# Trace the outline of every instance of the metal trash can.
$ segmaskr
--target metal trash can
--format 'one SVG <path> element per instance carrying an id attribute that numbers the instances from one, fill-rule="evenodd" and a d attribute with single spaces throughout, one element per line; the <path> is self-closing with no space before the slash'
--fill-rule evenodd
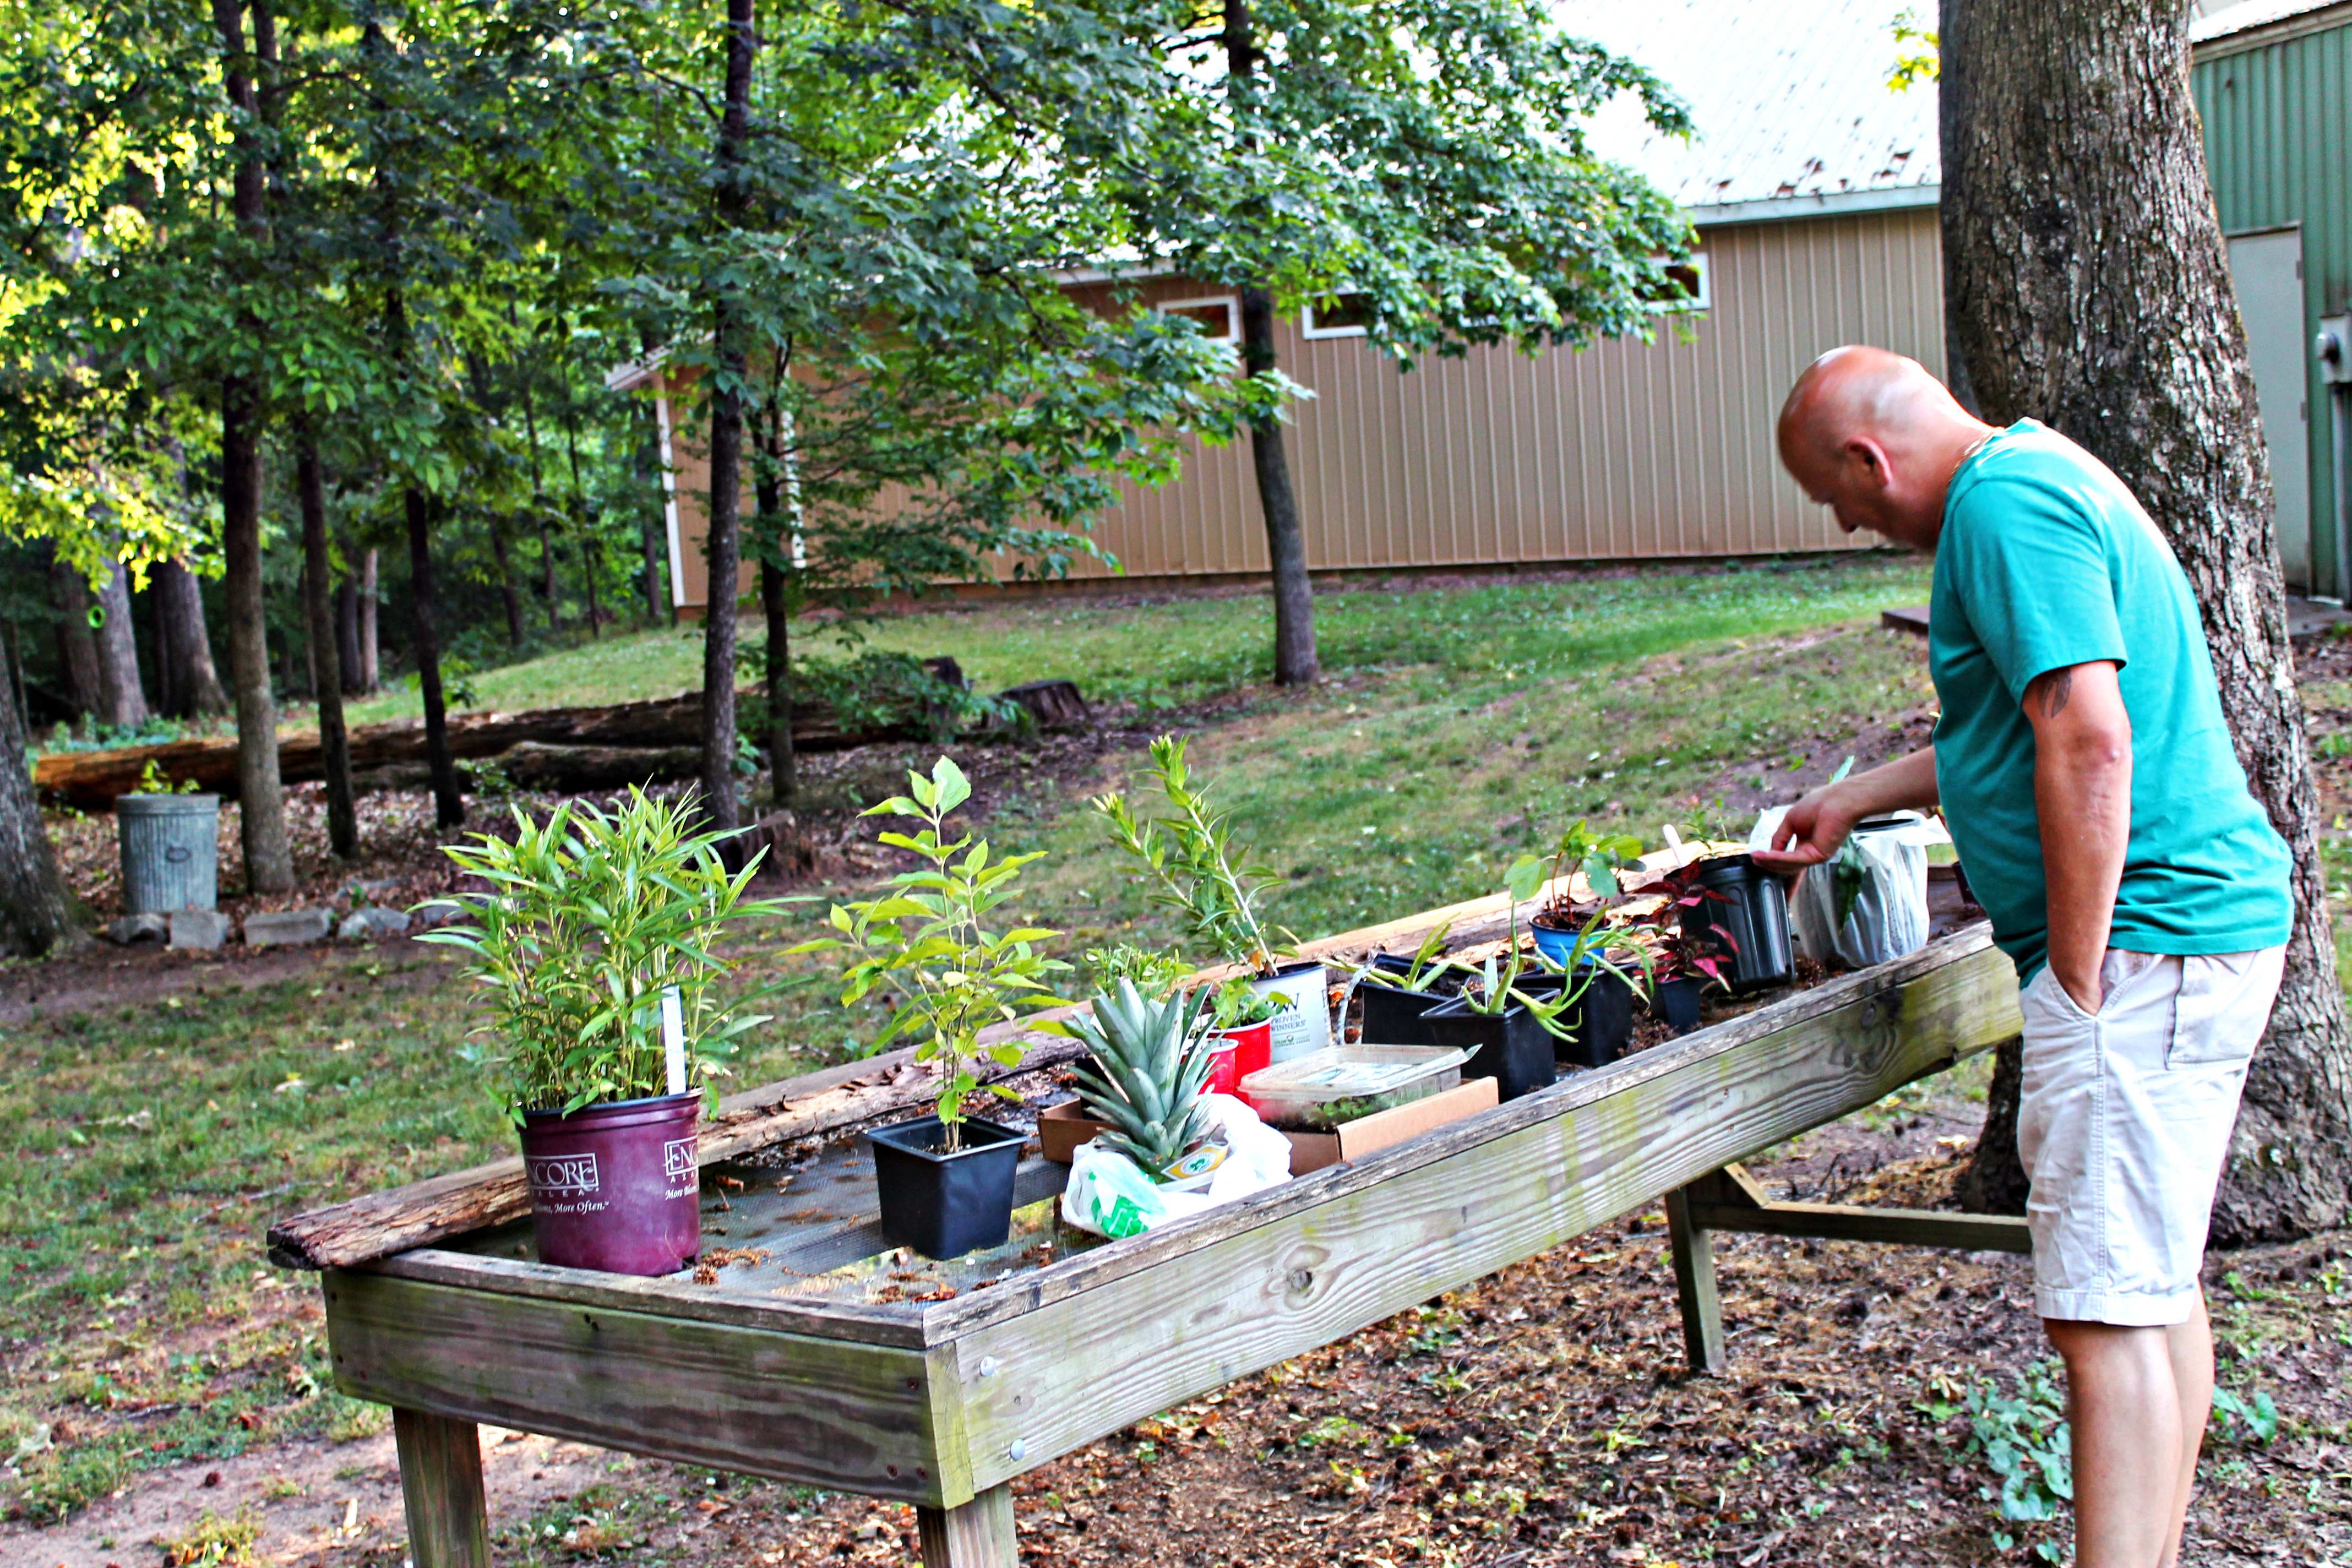
<path id="1" fill-rule="evenodd" d="M 148 795 L 130 793 L 115 800 L 125 914 L 183 910 L 215 909 L 219 796 L 209 794 Z"/>

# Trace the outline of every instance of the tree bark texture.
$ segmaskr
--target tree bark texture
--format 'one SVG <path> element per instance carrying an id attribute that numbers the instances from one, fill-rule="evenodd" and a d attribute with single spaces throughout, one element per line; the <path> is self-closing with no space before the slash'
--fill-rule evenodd
<path id="1" fill-rule="evenodd" d="M 65 562 L 52 555 L 48 569 L 59 665 L 68 703 L 84 722 L 97 721 L 103 705 L 100 690 L 97 647 L 89 623 L 92 605 L 86 577 Z"/>
<path id="2" fill-rule="evenodd" d="M 275 705 L 270 679 L 260 555 L 261 458 L 264 416 L 262 388 L 254 374 L 239 369 L 223 376 L 220 390 L 225 612 L 228 617 L 231 673 L 239 741 L 240 820 L 247 891 L 265 894 L 290 890 L 294 879 L 278 768 Z M 255 125 L 260 112 L 237 0 L 213 0 L 213 12 L 222 47 L 225 91 L 243 115 L 233 134 L 237 152 L 232 204 L 238 228 L 251 243 L 265 239 L 265 168 Z M 240 324 L 255 340 L 261 335 L 260 322 L 247 313 Z"/>
<path id="3" fill-rule="evenodd" d="M 437 609 L 431 544 L 431 504 L 425 493 L 414 485 L 405 488 L 404 498 L 411 567 L 412 641 L 424 713 L 427 758 L 438 826 L 446 828 L 462 825 L 466 816 L 448 735 L 447 716 L 440 669 L 436 624 Z"/>
<path id="4" fill-rule="evenodd" d="M 152 579 L 157 602 L 160 647 L 156 650 L 159 669 L 169 669 L 170 711 L 183 717 L 226 713 L 231 704 L 217 674 L 209 640 L 200 584 L 184 562 L 176 559 L 157 563 Z"/>
<path id="5" fill-rule="evenodd" d="M 1972 386 L 1988 420 L 2036 416 L 2075 439 L 2120 475 L 2163 530 L 2194 588 L 2237 752 L 2255 792 L 2294 854 L 2296 915 L 2283 990 L 2246 1087 L 2211 1232 L 2221 1245 L 2287 1237 L 2341 1224 L 2352 1204 L 2352 1057 L 2317 847 L 2318 806 L 2288 642 L 2268 469 L 2247 352 L 2187 79 L 2188 7 L 2095 0 L 2058 7 L 2028 0 L 1945 0 L 1941 15 L 1942 216 L 1947 300 Z"/>
<path id="6" fill-rule="evenodd" d="M 306 419 L 297 430 L 297 475 L 305 563 L 304 598 L 319 726 L 326 775 L 330 847 L 337 858 L 348 860 L 357 856 L 358 843 L 350 749 L 342 705 L 341 655 L 331 594 L 332 568 L 325 513 L 323 477 L 314 436 Z"/>
<path id="7" fill-rule="evenodd" d="M 0 679 L 0 953 L 36 957 L 60 944 L 79 940 L 75 910 L 58 868 L 31 779 L 27 752 L 27 727 L 20 710 L 15 679 Z"/>
<path id="8" fill-rule="evenodd" d="M 1968 1163 L 1957 1173 L 1953 1192 L 1961 1207 L 1971 1212 L 2021 1215 L 2026 1213 L 2029 1184 L 2017 1145 L 2018 1108 L 2021 1080 L 2021 1041 L 2013 1038 L 1997 1047 L 1983 1130 Z"/>
<path id="9" fill-rule="evenodd" d="M 555 560 L 552 549 L 530 377 L 530 366 L 522 366 L 522 397 L 533 504 L 540 550 L 541 582 L 539 585 L 551 633 L 561 631 L 560 608 Z"/>
<path id="10" fill-rule="evenodd" d="M 1281 685 L 1308 685 L 1319 678 L 1311 584 L 1300 515 L 1287 463 L 1286 426 L 1272 416 L 1252 427 L 1251 442 L 1254 468 L 1267 535 L 1276 625 L 1275 680 Z M 1244 289 L 1241 295 L 1244 365 L 1252 375 L 1270 374 L 1276 366 L 1272 297 L 1264 289 Z"/>
<path id="11" fill-rule="evenodd" d="M 742 825 L 734 775 L 737 743 L 734 677 L 744 408 L 742 388 L 748 366 L 745 328 L 734 293 L 723 283 L 713 290 L 715 370 L 712 384 L 709 462 L 708 582 L 705 637 L 701 791 L 712 827 L 730 832 Z M 723 234 L 740 231 L 748 207 L 743 163 L 749 132 L 749 99 L 756 39 L 752 0 L 729 0 L 724 110 L 716 152 L 718 218 Z"/>
<path id="12" fill-rule="evenodd" d="M 1270 415 L 1252 426 L 1251 441 L 1254 469 L 1267 537 L 1276 626 L 1274 678 L 1279 685 L 1309 685 L 1320 677 L 1313 619 L 1312 588 L 1296 491 L 1288 468 L 1285 426 L 1276 416 Z M 1236 119 L 1245 116 L 1247 100 L 1256 92 L 1261 55 L 1255 42 L 1253 20 L 1247 0 L 1223 0 L 1223 37 L 1229 93 L 1234 97 Z M 1243 367 L 1253 377 L 1270 375 L 1276 367 L 1273 297 L 1264 288 L 1245 287 L 1240 291 Z"/>
<path id="13" fill-rule="evenodd" d="M 600 639 L 601 613 L 598 599 L 597 576 L 601 552 L 597 546 L 592 521 L 581 480 L 576 424 L 568 411 L 563 421 L 568 461 L 572 484 L 572 497 L 568 510 L 579 543 L 587 625 L 592 640 Z"/>
<path id="14" fill-rule="evenodd" d="M 92 629 L 96 651 L 102 721 L 121 728 L 134 728 L 145 723 L 151 713 L 141 675 L 128 575 L 119 560 L 108 562 L 108 579 L 97 593 L 98 623 Z"/>

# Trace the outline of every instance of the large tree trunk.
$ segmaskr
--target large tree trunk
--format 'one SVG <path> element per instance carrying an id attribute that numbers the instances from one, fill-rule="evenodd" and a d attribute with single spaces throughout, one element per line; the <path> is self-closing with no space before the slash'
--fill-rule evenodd
<path id="1" fill-rule="evenodd" d="M 421 489 L 411 484 L 404 492 L 411 568 L 412 640 L 424 712 L 427 758 L 439 826 L 446 828 L 463 825 L 465 811 L 448 735 L 446 711 L 440 669 L 429 500 Z"/>
<path id="2" fill-rule="evenodd" d="M 2251 1073 L 2213 1221 L 2220 1244 L 2290 1237 L 2341 1224 L 2352 1201 L 2352 1056 L 2316 846 L 2318 810 L 2286 633 L 2265 447 L 2259 435 L 2255 392 L 2186 74 L 2189 7 L 2099 0 L 2056 7 L 2032 0 L 1945 0 L 1941 19 L 1942 211 L 1947 297 L 1974 391 L 1990 420 L 2038 416 L 2079 441 L 2129 484 L 2168 536 L 2194 588 L 2241 763 L 2294 856 L 2296 917 L 2280 1001 Z"/>
<path id="3" fill-rule="evenodd" d="M 358 846 L 350 751 L 342 707 L 341 654 L 330 587 L 332 571 L 325 513 L 323 479 L 313 433 L 306 419 L 297 429 L 298 485 L 305 560 L 305 607 L 327 791 L 330 847 L 335 857 L 347 860 L 356 857 Z"/>
<path id="4" fill-rule="evenodd" d="M 68 701 L 82 722 L 96 721 L 102 710 L 96 646 L 90 625 L 92 605 L 85 576 L 52 552 L 48 569 L 58 659 Z"/>
<path id="5" fill-rule="evenodd" d="M 228 618 L 231 673 L 240 749 L 239 778 L 243 858 L 248 892 L 268 894 L 290 890 L 294 881 L 278 765 L 275 705 L 269 673 L 260 552 L 261 452 L 264 416 L 260 384 L 252 374 L 239 370 L 223 377 L 220 391 L 225 611 Z M 247 54 L 239 0 L 213 0 L 213 12 L 222 47 L 225 91 L 247 117 L 234 132 L 237 153 L 232 204 L 239 232 L 255 244 L 266 238 L 263 154 L 251 124 L 260 110 Z M 258 340 L 261 323 L 249 314 L 241 318 L 241 329 Z"/>
<path id="6" fill-rule="evenodd" d="M 145 724 L 151 714 L 141 676 L 127 572 L 119 561 L 109 561 L 109 578 L 97 594 L 99 615 L 93 637 L 97 658 L 101 717 L 105 722 L 124 729 Z"/>
<path id="7" fill-rule="evenodd" d="M 79 941 L 73 902 L 67 892 L 49 842 L 32 783 L 26 750 L 27 737 L 15 679 L 0 679 L 0 954 L 37 956 L 59 944 Z"/>
<path id="8" fill-rule="evenodd" d="M 708 585 L 706 597 L 701 786 L 705 809 L 714 828 L 731 831 L 742 825 L 734 775 L 737 747 L 734 678 L 744 407 L 740 387 L 747 372 L 746 328 L 731 287 L 722 282 L 714 287 L 712 306 L 717 373 L 712 382 L 709 476 Z M 749 130 L 749 97 L 756 38 L 752 0 L 729 0 L 724 112 L 716 150 L 718 216 L 722 235 L 739 234 L 747 210 L 746 175 L 742 167 Z"/>
<path id="9" fill-rule="evenodd" d="M 1300 685 L 1313 683 L 1320 676 L 1313 617 L 1312 588 L 1296 491 L 1287 465 L 1285 426 L 1271 414 L 1252 426 L 1251 440 L 1255 474 L 1267 537 L 1276 624 L 1274 675 L 1278 685 Z M 1223 38 L 1230 91 L 1240 103 L 1238 116 L 1257 89 L 1258 52 L 1247 0 L 1223 0 Z M 1273 296 L 1264 288 L 1244 287 L 1240 297 L 1243 365 L 1252 377 L 1269 376 L 1276 370 Z"/>
<path id="10" fill-rule="evenodd" d="M 179 717 L 226 713 L 230 703 L 216 672 L 207 630 L 200 583 L 181 560 L 158 563 L 153 574 L 161 646 L 157 650 L 157 664 L 170 670 L 171 711 Z"/>

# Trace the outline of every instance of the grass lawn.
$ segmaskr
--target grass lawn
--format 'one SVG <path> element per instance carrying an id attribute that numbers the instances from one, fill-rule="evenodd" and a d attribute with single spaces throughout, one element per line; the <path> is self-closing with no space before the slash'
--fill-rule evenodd
<path id="1" fill-rule="evenodd" d="M 1316 619 L 1324 668 L 1332 674 L 1426 665 L 1470 676 L 1563 673 L 1695 642 L 1838 620 L 1926 597 L 1926 563 L 1886 552 L 1858 557 L 1802 560 L 1700 572 L 1666 571 L 1574 581 L 1507 582 L 1432 591 L 1358 587 L 1318 595 Z M 943 606 L 873 622 L 861 634 L 871 646 L 924 656 L 952 655 L 983 690 L 1045 679 L 1074 679 L 1090 699 L 1164 706 L 1190 702 L 1265 678 L 1273 635 L 1269 601 L 1255 594 L 1139 602 L 1070 597 Z M 480 708 L 505 711 L 668 696 L 700 685 L 703 628 L 692 625 L 616 635 L 467 676 Z M 423 710 L 415 691 L 401 686 L 346 708 L 352 723 L 416 716 Z M 835 628 L 804 635 L 797 653 L 835 658 L 847 642 Z M 745 647 L 764 647 L 764 626 L 747 614 L 738 630 Z"/>
<path id="2" fill-rule="evenodd" d="M 1876 557 L 1830 565 L 1325 595 L 1318 612 L 1329 683 L 1303 696 L 1249 686 L 1269 639 L 1264 602 L 1241 597 L 1124 605 L 1036 601 L 894 619 L 874 634 L 885 646 L 954 654 L 983 686 L 1069 675 L 1093 697 L 1176 709 L 1243 837 L 1290 879 L 1275 916 L 1305 937 L 1492 889 L 1507 862 L 1580 815 L 1657 838 L 1661 821 L 1688 821 L 1694 799 L 1765 797 L 1824 773 L 1853 741 L 1879 751 L 1928 697 L 1917 642 L 1872 628 L 1877 609 L 1925 596 L 1923 567 Z M 470 1017 L 444 958 L 404 946 L 324 958 L 308 977 L 254 993 L 192 992 L 0 1027 L 0 1350 L 10 1376 L 0 1404 L 0 1497 L 15 1513 L 52 1520 L 130 1482 L 141 1469 L 302 1434 L 360 1435 L 382 1415 L 330 1393 L 312 1284 L 264 1267 L 261 1238 L 270 1217 L 495 1156 L 510 1144 L 463 1051 Z M 1115 933 L 1174 940 L 1128 879 L 1082 802 L 1103 781 L 1039 772 L 983 801 L 999 847 L 1048 849 L 1019 908 L 1066 931 L 1071 950 Z M 696 643 L 663 633 L 608 641 L 475 678 L 484 701 L 503 708 L 655 695 L 691 680 Z M 855 1050 L 870 1019 L 835 1008 L 814 987 L 787 994 L 740 1066 L 750 1085 Z M 778 973 L 789 931 L 749 939 L 747 974 Z"/>

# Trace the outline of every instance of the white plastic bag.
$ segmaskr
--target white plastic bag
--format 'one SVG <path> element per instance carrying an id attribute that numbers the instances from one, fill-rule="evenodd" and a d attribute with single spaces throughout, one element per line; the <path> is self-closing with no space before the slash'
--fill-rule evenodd
<path id="1" fill-rule="evenodd" d="M 1062 1218 L 1081 1229 L 1108 1237 L 1124 1237 L 1244 1197 L 1289 1179 L 1290 1143 L 1281 1133 L 1265 1126 L 1250 1107 L 1235 1097 L 1214 1093 L 1204 1097 L 1213 1125 L 1213 1137 L 1222 1138 L 1227 1154 L 1202 1187 L 1192 1191 L 1155 1182 L 1128 1158 L 1092 1140 L 1076 1150 L 1070 1178 L 1061 1199 Z"/>
<path id="2" fill-rule="evenodd" d="M 1805 871 L 1790 900 L 1794 933 L 1801 951 L 1824 965 L 1834 959 L 1857 969 L 1899 958 L 1927 944 L 1928 931 L 1927 847 L 1949 840 L 1941 823 L 1906 813 L 1899 824 L 1855 833 L 1847 840 L 1852 852 Z M 1768 848 L 1787 807 L 1774 807 L 1762 815 L 1750 837 L 1750 848 Z M 1841 871 L 1853 878 L 1851 908 L 1843 919 L 1839 919 Z"/>

